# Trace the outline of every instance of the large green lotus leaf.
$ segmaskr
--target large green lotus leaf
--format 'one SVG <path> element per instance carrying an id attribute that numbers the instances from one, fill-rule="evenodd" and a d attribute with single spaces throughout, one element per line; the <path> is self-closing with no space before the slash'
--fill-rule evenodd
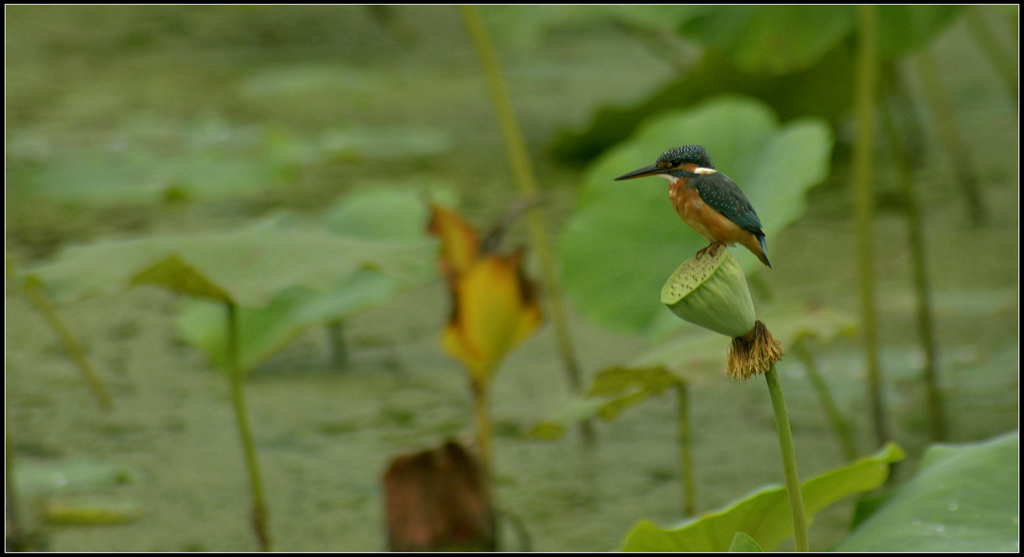
<path id="1" fill-rule="evenodd" d="M 289 343 L 295 337 L 307 328 L 342 319 L 364 309 L 382 304 L 392 297 L 402 284 L 400 280 L 365 269 L 359 271 L 337 289 L 323 293 L 303 288 L 287 289 L 275 297 L 268 306 L 261 308 L 240 308 L 238 312 L 238 357 L 241 368 L 246 371 L 252 370 Z M 215 366 L 227 369 L 226 335 L 227 325 L 226 309 L 221 303 L 199 298 L 190 298 L 179 313 L 176 323 L 177 330 L 187 342 L 201 349 Z"/>
<path id="2" fill-rule="evenodd" d="M 580 208 L 571 218 L 560 241 L 567 289 L 579 309 L 596 321 L 621 330 L 655 336 L 681 326 L 682 322 L 660 304 L 658 295 L 666 278 L 686 259 L 707 243 L 681 221 L 667 197 L 666 182 L 657 177 L 617 183 L 613 178 L 653 162 L 665 149 L 692 142 L 706 146 L 717 168 L 735 180 L 757 210 L 768 238 L 770 258 L 773 236 L 801 215 L 806 209 L 805 192 L 827 175 L 833 139 L 829 126 L 819 119 L 797 119 L 783 126 L 763 103 L 746 97 L 721 97 L 689 110 L 670 112 L 651 119 L 635 136 L 598 159 L 587 171 Z M 748 273 L 762 266 L 753 255 L 739 248 L 732 251 Z"/>
<path id="3" fill-rule="evenodd" d="M 436 275 L 426 253 L 420 274 L 408 273 L 401 279 L 364 268 L 326 292 L 318 292 L 305 288 L 290 288 L 280 293 L 265 308 L 242 307 L 238 313 L 239 337 L 239 361 L 243 370 L 251 370 L 281 349 L 306 328 L 344 319 L 361 310 L 385 303 L 402 287 Z M 321 223 L 327 230 L 351 239 L 392 242 L 414 246 L 424 244 L 427 214 L 423 196 L 450 197 L 448 190 L 438 187 L 438 183 L 418 181 L 419 189 L 409 187 L 399 188 L 391 183 L 364 184 L 366 190 L 342 198 L 326 211 Z M 185 340 L 203 351 L 216 366 L 227 366 L 225 310 L 221 304 L 202 299 L 193 299 L 184 304 L 177 321 L 178 331 Z M 283 229 L 309 230 L 304 221 L 285 214 L 273 220 L 273 226 Z"/>
<path id="4" fill-rule="evenodd" d="M 559 160 L 588 163 L 614 144 L 633 134 L 639 125 L 655 115 L 671 110 L 692 106 L 724 94 L 745 95 L 755 97 L 769 104 L 783 120 L 801 117 L 822 117 L 836 126 L 848 117 L 852 104 L 854 65 L 853 49 L 840 43 L 811 68 L 783 75 L 744 72 L 736 68 L 729 58 L 717 50 L 707 50 L 700 60 L 679 76 L 627 105 L 602 107 L 596 111 L 588 128 L 580 131 L 562 131 L 553 147 L 553 153 Z"/>
<path id="5" fill-rule="evenodd" d="M 323 292 L 329 291 L 364 267 L 372 268 L 389 276 L 414 279 L 422 276 L 431 263 L 435 242 L 387 242 L 341 237 L 325 231 L 287 230 L 273 225 L 261 224 L 242 231 L 218 234 L 163 236 L 124 241 L 108 242 L 68 248 L 52 263 L 31 270 L 45 285 L 55 300 L 66 302 L 96 295 L 116 293 L 133 284 L 148 282 L 188 295 L 202 295 L 221 300 L 228 299 L 243 307 L 264 307 L 279 293 L 291 287 L 302 287 Z"/>
<path id="6" fill-rule="evenodd" d="M 784 74 L 809 68 L 821 60 L 824 55 L 841 41 L 855 35 L 858 25 L 857 6 L 790 5 L 753 6 L 721 6 L 686 22 L 680 28 L 681 34 L 702 44 L 723 51 L 737 67 L 746 72 Z M 897 58 L 923 46 L 948 24 L 959 8 L 955 6 L 881 6 L 876 8 L 878 27 L 878 53 L 884 59 Z"/>
<path id="7" fill-rule="evenodd" d="M 926 48 L 935 37 L 954 21 L 954 18 L 967 6 L 945 5 L 884 5 L 875 7 L 878 24 L 878 52 L 882 59 L 893 59 L 913 54 L 920 49 Z"/>
<path id="8" fill-rule="evenodd" d="M 234 301 L 232 296 L 207 276 L 199 269 L 185 261 L 179 254 L 175 253 L 140 272 L 130 279 L 129 286 L 149 284 L 162 286 L 181 294 L 203 297 L 225 303 Z"/>
<path id="9" fill-rule="evenodd" d="M 686 36 L 708 46 L 701 59 L 672 80 L 647 92 L 638 91 L 636 99 L 623 106 L 605 106 L 596 110 L 590 125 L 583 131 L 562 131 L 551 150 L 560 161 L 588 162 L 634 131 L 639 123 L 654 114 L 695 104 L 724 93 L 751 95 L 767 102 L 783 120 L 801 116 L 819 116 L 838 126 L 849 117 L 853 102 L 854 42 L 856 6 L 728 6 L 708 8 L 684 25 Z M 896 59 L 923 47 L 951 23 L 961 6 L 877 6 L 880 54 L 886 59 Z M 821 18 L 827 21 L 793 29 L 801 20 Z M 756 27 L 750 37 L 745 34 L 746 26 Z M 760 48 L 754 37 L 773 47 Z M 769 72 L 773 69 L 787 69 L 786 73 Z M 793 51 L 784 58 L 782 50 Z"/>
<path id="10" fill-rule="evenodd" d="M 834 550 L 849 552 L 1019 552 L 1019 432 L 1014 432 L 982 443 L 958 445 L 936 445 L 927 450 L 917 475 L 885 498 L 869 516 Z"/>
<path id="11" fill-rule="evenodd" d="M 623 544 L 622 551 L 682 551 L 693 552 L 728 551 L 737 532 L 742 532 L 750 537 L 762 548 L 768 551 L 793 534 L 792 516 L 787 492 L 784 486 L 773 486 L 760 489 L 723 510 L 707 514 L 689 521 L 673 529 L 665 530 L 648 521 L 642 521 L 629 532 Z M 882 485 L 888 476 L 890 463 L 904 459 L 904 453 L 898 446 L 891 444 L 875 454 L 805 481 L 801 484 L 805 510 L 809 518 L 818 511 L 847 496 L 872 490 Z"/>
<path id="12" fill-rule="evenodd" d="M 391 182 L 375 182 L 359 184 L 365 190 L 344 197 L 329 208 L 323 218 L 323 224 L 330 231 L 340 235 L 382 240 L 407 241 L 421 240 L 427 237 L 426 230 L 429 216 L 427 202 L 436 199 L 455 204 L 453 191 L 446 182 L 417 180 L 408 187 L 397 187 Z"/>
<path id="13" fill-rule="evenodd" d="M 286 128 L 270 126 L 237 126 L 216 117 L 189 124 L 174 124 L 159 120 L 132 121 L 111 143 L 120 148 L 60 148 L 44 163 L 34 162 L 33 138 L 29 133 L 14 137 L 12 165 L 16 186 L 31 194 L 87 204 L 154 204 L 171 201 L 211 201 L 258 195 L 288 183 L 297 168 L 320 164 L 331 160 L 412 159 L 427 158 L 451 150 L 451 138 L 443 130 L 414 126 L 359 127 L 326 130 L 314 137 L 304 136 Z M 304 70 L 296 72 L 299 87 L 305 87 Z M 319 78 L 313 75 L 307 77 L 315 83 Z M 345 75 L 339 75 L 337 81 L 345 81 Z"/>
<path id="14" fill-rule="evenodd" d="M 750 73 L 786 73 L 810 67 L 840 40 L 851 33 L 856 23 L 856 11 L 847 6 L 781 5 L 752 6 L 721 6 L 683 24 L 679 31 L 685 37 L 725 52 L 737 67 Z"/>
<path id="15" fill-rule="evenodd" d="M 282 184 L 283 166 L 276 161 L 257 156 L 247 157 L 207 151 L 195 151 L 174 155 L 137 148 L 123 155 L 89 151 L 57 159 L 45 165 L 38 165 L 23 172 L 24 188 L 32 194 L 63 199 L 85 204 L 155 204 L 173 198 L 213 200 L 258 194 Z"/>
<path id="16" fill-rule="evenodd" d="M 753 538 L 741 532 L 737 532 L 734 537 L 728 551 L 731 552 L 763 552 L 763 550 Z"/>

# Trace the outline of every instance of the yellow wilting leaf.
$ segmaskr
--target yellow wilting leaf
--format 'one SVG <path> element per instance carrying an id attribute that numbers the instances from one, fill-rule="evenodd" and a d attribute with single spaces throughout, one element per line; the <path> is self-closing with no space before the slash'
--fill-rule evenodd
<path id="1" fill-rule="evenodd" d="M 533 333 L 540 324 L 541 314 L 534 285 L 523 276 L 521 268 L 521 253 L 508 256 L 486 255 L 475 261 L 464 273 L 456 275 L 452 288 L 454 305 L 451 317 L 443 335 L 442 344 L 448 353 L 465 364 L 475 384 L 479 387 L 486 387 L 495 369 L 507 353 L 520 344 Z"/>
<path id="2" fill-rule="evenodd" d="M 441 237 L 440 262 L 450 288 L 453 306 L 449 322 L 442 335 L 442 345 L 446 352 L 463 363 L 471 380 L 477 431 L 476 437 L 480 460 L 489 478 L 492 460 L 490 424 L 488 405 L 490 381 L 504 357 L 537 329 L 542 318 L 534 284 L 526 279 L 522 270 L 522 256 L 519 252 L 507 257 L 493 253 L 508 219 L 496 228 L 483 243 L 479 236 L 457 213 L 434 205 L 429 231 Z"/>
<path id="3" fill-rule="evenodd" d="M 534 285 L 524 277 L 521 267 L 522 259 L 521 252 L 506 257 L 487 252 L 481 253 L 480 235 L 457 212 L 434 204 L 428 230 L 441 239 L 440 262 L 452 294 L 453 307 L 449 323 L 442 336 L 442 345 L 449 354 L 464 363 L 476 387 L 486 387 L 492 374 L 507 353 L 526 339 L 540 324 L 541 316 Z"/>
<path id="4" fill-rule="evenodd" d="M 455 211 L 434 204 L 431 206 L 432 212 L 428 228 L 429 232 L 439 237 L 441 241 L 441 249 L 440 260 L 447 280 L 453 284 L 457 276 L 466 273 L 479 256 L 480 240 L 478 233 Z"/>

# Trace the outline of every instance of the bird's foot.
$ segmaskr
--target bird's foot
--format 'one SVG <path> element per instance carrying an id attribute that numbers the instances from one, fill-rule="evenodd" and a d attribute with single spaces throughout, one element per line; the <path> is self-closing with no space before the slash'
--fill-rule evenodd
<path id="1" fill-rule="evenodd" d="M 716 251 L 719 246 L 724 246 L 725 244 L 721 242 L 714 242 L 697 251 L 696 258 L 699 258 L 706 252 L 710 252 L 711 255 L 714 256 Z"/>

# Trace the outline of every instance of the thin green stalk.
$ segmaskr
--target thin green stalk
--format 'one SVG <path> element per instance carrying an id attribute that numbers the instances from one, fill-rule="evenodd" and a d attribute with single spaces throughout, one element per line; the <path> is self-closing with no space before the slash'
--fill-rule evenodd
<path id="1" fill-rule="evenodd" d="M 229 300 L 226 304 L 228 320 L 227 336 L 227 353 L 228 357 L 232 400 L 250 480 L 250 487 L 253 499 L 252 524 L 258 540 L 260 551 L 271 551 L 271 539 L 267 522 L 267 511 L 255 445 L 250 431 L 243 392 L 243 372 L 238 360 L 238 339 L 237 306 Z"/>
<path id="2" fill-rule="evenodd" d="M 886 414 L 882 393 L 882 381 L 876 336 L 876 321 L 872 239 L 873 182 L 874 126 L 874 105 L 877 74 L 876 51 L 876 27 L 874 6 L 861 6 L 856 78 L 857 134 L 853 157 L 853 178 L 854 204 L 856 217 L 858 264 L 860 272 L 862 331 L 867 368 L 874 430 L 877 446 L 883 446 L 889 439 Z"/>
<path id="3" fill-rule="evenodd" d="M 18 501 L 14 470 L 15 466 L 14 455 L 11 444 L 10 421 L 7 415 L 7 407 L 5 404 L 5 477 L 6 543 L 11 551 L 18 552 L 27 550 L 24 533 Z"/>
<path id="4" fill-rule="evenodd" d="M 515 180 L 522 194 L 531 200 L 536 199 L 539 191 L 537 179 L 509 97 L 497 54 L 489 37 L 485 24 L 477 7 L 464 5 L 459 7 L 463 20 L 478 53 L 487 81 L 493 106 L 497 115 Z M 571 386 L 576 393 L 582 393 L 583 388 L 581 375 L 568 325 L 561 289 L 555 268 L 555 262 L 547 230 L 543 205 L 530 212 L 529 225 L 532 243 L 540 259 L 544 284 L 552 314 L 552 320 L 560 356 Z M 581 425 L 585 440 L 589 443 L 593 441 L 594 432 L 589 421 Z"/>
<path id="5" fill-rule="evenodd" d="M 882 110 L 883 122 L 903 194 L 904 200 L 903 207 L 908 233 L 908 242 L 910 250 L 917 303 L 917 320 L 922 348 L 925 354 L 924 381 L 927 392 L 929 414 L 933 439 L 939 441 L 945 440 L 947 436 L 947 427 L 942 407 L 941 392 L 938 382 L 938 360 L 931 308 L 930 293 L 924 245 L 921 211 L 913 179 L 909 157 L 888 106 L 883 103 Z"/>
<path id="6" fill-rule="evenodd" d="M 474 414 L 477 427 L 477 436 L 478 452 L 482 468 L 486 475 L 487 480 L 486 485 L 490 486 L 492 476 L 492 464 L 493 460 L 491 427 L 489 409 L 489 396 L 488 387 L 474 384 L 473 386 Z"/>
<path id="7" fill-rule="evenodd" d="M 690 426 L 688 395 L 688 384 L 684 381 L 679 381 L 675 386 L 677 397 L 677 414 L 679 425 L 680 469 L 683 486 L 683 516 L 696 516 L 696 507 L 695 484 L 693 469 L 691 425 Z"/>
<path id="8" fill-rule="evenodd" d="M 515 550 L 521 553 L 532 552 L 533 548 L 532 539 L 526 526 L 524 521 L 518 515 L 507 510 L 498 510 L 497 513 L 506 519 L 511 528 L 518 540 L 520 546 Z"/>
<path id="9" fill-rule="evenodd" d="M 332 365 L 338 369 L 342 369 L 346 367 L 348 363 L 348 353 L 344 338 L 344 327 L 341 319 L 328 322 L 327 327 L 331 348 L 331 357 Z"/>
<path id="10" fill-rule="evenodd" d="M 965 18 L 969 29 L 975 42 L 989 60 L 1001 79 L 1011 99 L 1016 101 L 1018 94 L 1018 84 L 1017 65 L 1012 56 L 1000 44 L 986 22 L 981 6 L 975 5 L 966 10 Z"/>
<path id="11" fill-rule="evenodd" d="M 28 276 L 24 284 L 24 292 L 33 306 L 44 318 L 51 328 L 57 335 L 68 354 L 75 363 L 81 374 L 83 379 L 102 410 L 109 411 L 113 408 L 113 403 L 103 383 L 94 370 L 87 356 L 84 348 L 60 317 L 42 286 L 41 282 L 35 276 Z"/>
<path id="12" fill-rule="evenodd" d="M 795 452 L 788 414 L 775 363 L 773 361 L 765 375 L 770 394 L 779 440 L 780 449 L 783 463 L 785 482 L 788 493 L 792 511 L 796 551 L 803 552 L 809 551 L 806 515 L 797 470 Z"/>
<path id="13" fill-rule="evenodd" d="M 967 143 L 963 138 L 955 119 L 955 112 L 943 85 L 930 50 L 922 50 L 916 57 L 918 74 L 921 79 L 926 99 L 931 108 L 946 155 L 951 162 L 952 170 L 956 177 L 965 198 L 970 222 L 975 227 L 983 225 L 987 221 L 987 216 L 978 182 L 977 173 L 971 160 Z"/>
<path id="14" fill-rule="evenodd" d="M 843 450 L 846 460 L 851 462 L 857 458 L 858 454 L 849 431 L 847 423 L 839 411 L 825 382 L 818 371 L 814 357 L 807 348 L 805 339 L 791 345 L 790 352 L 802 361 L 809 377 L 838 440 Z"/>

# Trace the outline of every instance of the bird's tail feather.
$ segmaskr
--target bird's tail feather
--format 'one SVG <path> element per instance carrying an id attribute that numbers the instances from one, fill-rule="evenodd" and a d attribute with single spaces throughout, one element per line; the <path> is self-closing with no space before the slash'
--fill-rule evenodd
<path id="1" fill-rule="evenodd" d="M 770 268 L 772 267 L 767 256 L 767 252 L 768 250 L 766 241 L 766 237 L 763 235 L 757 236 L 761 248 L 760 253 L 756 254 L 762 263 L 763 263 Z"/>

